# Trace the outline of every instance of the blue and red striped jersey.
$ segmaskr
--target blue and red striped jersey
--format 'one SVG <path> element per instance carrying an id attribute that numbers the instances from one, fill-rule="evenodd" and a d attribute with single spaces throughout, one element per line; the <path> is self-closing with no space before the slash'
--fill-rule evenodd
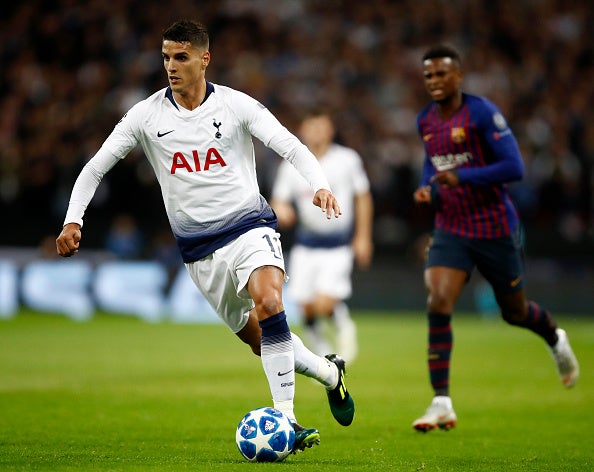
<path id="1" fill-rule="evenodd" d="M 417 117 L 418 131 L 422 139 L 426 154 L 421 185 L 430 185 L 429 180 L 437 171 L 456 170 L 461 184 L 449 189 L 441 185 L 432 189 L 436 211 L 435 218 L 435 227 L 451 233 L 470 238 L 496 238 L 510 235 L 518 225 L 518 215 L 506 189 L 506 183 L 522 179 L 524 166 L 516 139 L 499 109 L 486 98 L 463 93 L 462 107 L 448 119 L 440 119 L 437 104 L 432 103 L 425 107 Z"/>

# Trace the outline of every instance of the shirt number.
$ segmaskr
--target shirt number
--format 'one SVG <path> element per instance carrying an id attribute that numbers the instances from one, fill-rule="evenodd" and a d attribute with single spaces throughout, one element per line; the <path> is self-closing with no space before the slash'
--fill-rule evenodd
<path id="1" fill-rule="evenodd" d="M 268 242 L 269 247 L 275 258 L 280 259 L 282 259 L 282 248 L 279 237 L 275 236 L 272 238 L 267 234 L 262 237 Z"/>

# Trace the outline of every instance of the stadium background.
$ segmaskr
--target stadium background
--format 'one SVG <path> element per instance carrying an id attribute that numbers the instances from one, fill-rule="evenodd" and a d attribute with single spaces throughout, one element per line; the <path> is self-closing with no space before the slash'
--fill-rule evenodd
<path id="1" fill-rule="evenodd" d="M 210 26 L 212 60 L 206 78 L 245 91 L 265 104 L 293 132 L 303 111 L 322 102 L 335 113 L 340 142 L 356 149 L 363 158 L 371 180 L 375 206 L 376 259 L 370 272 L 356 272 L 353 306 L 424 309 L 420 256 L 422 242 L 431 226 L 431 215 L 412 206 L 412 193 L 418 182 L 423 151 L 415 130 L 415 115 L 427 101 L 421 80 L 420 57 L 426 46 L 445 39 L 463 52 L 466 91 L 488 96 L 500 106 L 519 139 L 527 170 L 524 182 L 511 188 L 527 230 L 528 290 L 552 310 L 593 314 L 594 301 L 593 249 L 594 183 L 594 9 L 588 1 L 541 0 L 537 1 L 379 1 L 254 0 L 145 2 L 137 1 L 38 1 L 14 3 L 4 7 L 0 18 L 0 208 L 3 220 L 0 236 L 0 258 L 15 260 L 21 266 L 34 259 L 53 257 L 53 242 L 61 227 L 71 188 L 77 174 L 129 106 L 167 84 L 160 56 L 161 31 L 181 16 L 198 19 Z M 155 178 L 140 152 L 134 152 L 107 175 L 86 215 L 82 255 L 127 259 L 157 259 L 170 268 L 179 265 Z M 267 197 L 279 158 L 257 143 L 261 192 Z M 461 306 L 480 309 L 480 278 L 475 275 Z M 286 234 L 285 250 L 290 249 L 291 234 Z"/>

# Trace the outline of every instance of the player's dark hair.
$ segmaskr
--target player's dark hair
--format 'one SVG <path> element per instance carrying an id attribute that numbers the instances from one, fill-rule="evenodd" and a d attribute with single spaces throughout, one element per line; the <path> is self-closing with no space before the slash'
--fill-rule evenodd
<path id="1" fill-rule="evenodd" d="M 194 46 L 200 48 L 209 49 L 209 35 L 206 26 L 199 22 L 191 20 L 178 20 L 163 32 L 163 41 L 167 40 L 177 42 L 189 42 Z"/>
<path id="2" fill-rule="evenodd" d="M 322 105 L 317 105 L 305 111 L 302 115 L 302 120 L 305 119 L 324 116 L 328 116 L 332 121 L 333 116 L 330 108 L 326 106 Z"/>
<path id="3" fill-rule="evenodd" d="M 425 53 L 422 58 L 423 62 L 429 59 L 442 58 L 449 57 L 459 68 L 461 65 L 461 60 L 460 55 L 457 50 L 453 47 L 449 45 L 444 44 L 440 44 L 430 47 Z"/>

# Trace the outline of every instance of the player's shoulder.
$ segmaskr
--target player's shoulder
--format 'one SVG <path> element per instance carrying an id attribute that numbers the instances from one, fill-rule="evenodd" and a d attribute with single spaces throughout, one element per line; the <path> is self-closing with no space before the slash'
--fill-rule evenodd
<path id="1" fill-rule="evenodd" d="M 228 86 L 212 83 L 215 96 L 223 100 L 246 100 L 253 101 L 254 99 L 246 93 Z"/>
<path id="2" fill-rule="evenodd" d="M 139 101 L 132 106 L 128 112 L 128 114 L 133 113 L 144 114 L 149 110 L 158 106 L 165 100 L 167 100 L 167 94 L 168 88 L 164 88 L 157 91 L 142 100 Z"/>
<path id="3" fill-rule="evenodd" d="M 357 161 L 361 159 L 359 153 L 354 149 L 346 146 L 339 143 L 332 143 L 328 150 L 328 154 L 342 160 L 346 160 Z"/>
<path id="4" fill-rule="evenodd" d="M 463 93 L 463 101 L 466 106 L 468 106 L 471 112 L 483 113 L 485 112 L 490 114 L 496 111 L 499 111 L 498 108 L 493 101 L 484 96 L 475 95 L 471 94 Z"/>
<path id="5" fill-rule="evenodd" d="M 247 119 L 265 108 L 260 102 L 246 93 L 228 86 L 213 84 L 214 88 L 213 96 L 216 97 L 216 106 L 225 108 L 228 110 L 241 120 Z"/>
<path id="6" fill-rule="evenodd" d="M 496 104 L 486 97 L 468 94 L 464 94 L 465 99 L 465 103 L 469 108 L 473 121 L 478 124 L 478 125 L 489 129 L 493 127 L 500 131 L 506 130 L 508 127 L 506 120 L 502 113 Z"/>

